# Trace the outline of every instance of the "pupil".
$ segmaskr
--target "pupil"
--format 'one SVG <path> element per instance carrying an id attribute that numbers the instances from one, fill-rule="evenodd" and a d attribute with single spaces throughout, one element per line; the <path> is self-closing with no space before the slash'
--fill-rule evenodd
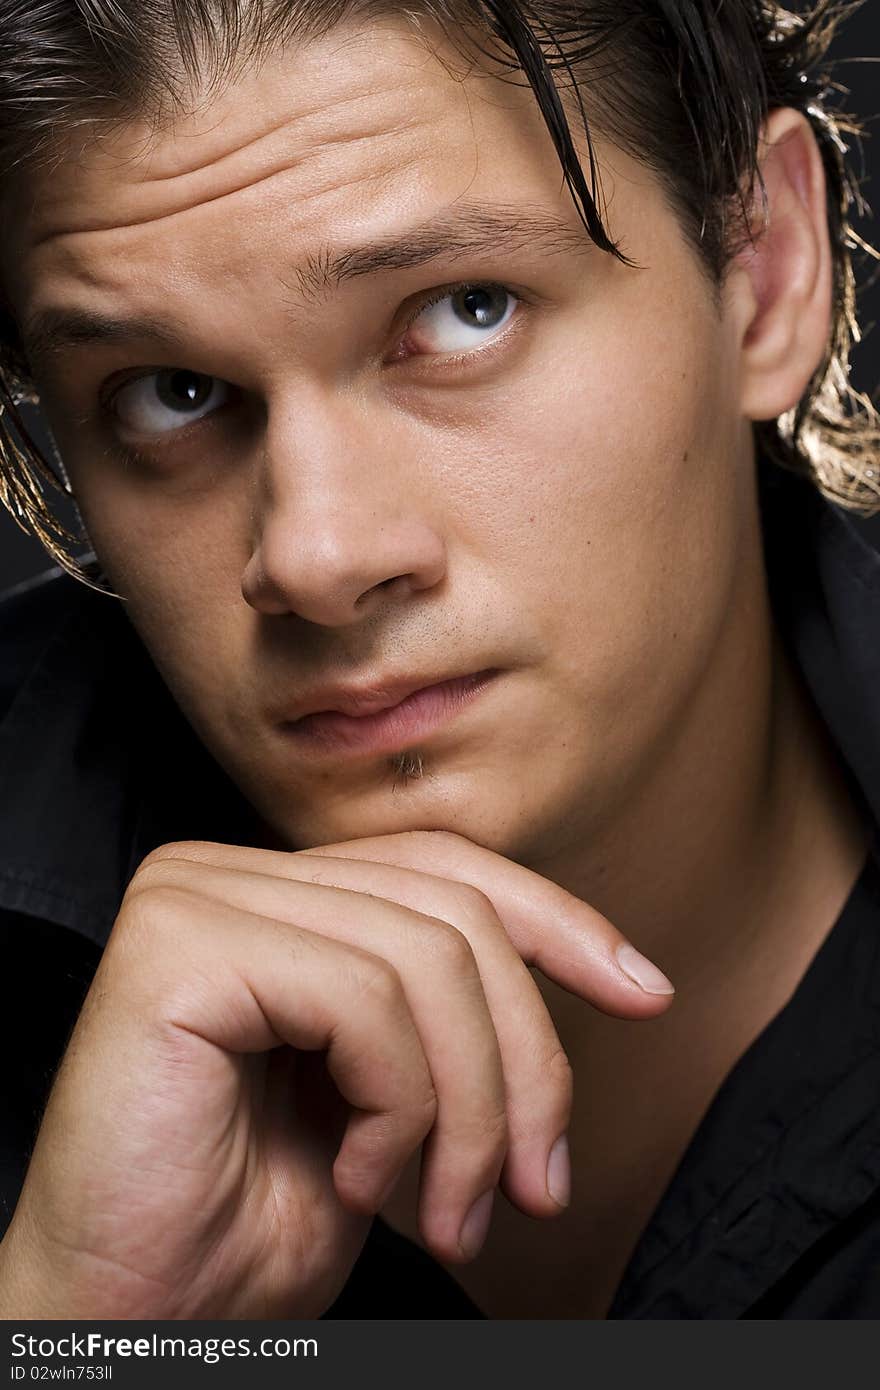
<path id="1" fill-rule="evenodd" d="M 188 408 L 198 409 L 210 395 L 210 378 L 189 371 L 177 370 L 159 374 L 157 378 L 157 392 L 163 404 L 172 409 Z"/>
<path id="2" fill-rule="evenodd" d="M 473 288 L 462 293 L 461 301 L 468 314 L 475 318 L 480 326 L 492 326 L 503 318 L 505 306 L 506 292 L 499 290 L 494 291 L 481 288 Z"/>

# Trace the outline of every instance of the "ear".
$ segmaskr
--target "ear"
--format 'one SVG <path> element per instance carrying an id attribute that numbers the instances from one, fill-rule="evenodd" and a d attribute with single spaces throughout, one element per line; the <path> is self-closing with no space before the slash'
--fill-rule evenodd
<path id="1" fill-rule="evenodd" d="M 833 274 L 826 202 L 826 183 L 820 151 L 807 118 L 793 109 L 780 109 L 772 112 L 763 128 L 759 160 L 766 192 L 766 210 L 758 187 L 754 201 L 753 240 L 734 260 L 726 288 L 735 303 L 740 326 L 741 405 L 743 416 L 754 421 L 773 420 L 798 404 L 825 354 L 830 330 Z"/>

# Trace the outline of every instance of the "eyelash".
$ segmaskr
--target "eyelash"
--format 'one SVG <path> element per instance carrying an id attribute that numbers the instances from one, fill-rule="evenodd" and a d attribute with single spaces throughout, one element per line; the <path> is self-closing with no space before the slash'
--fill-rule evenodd
<path id="1" fill-rule="evenodd" d="M 520 304 L 527 304 L 531 302 L 523 292 L 497 281 L 467 280 L 441 287 L 421 299 L 399 332 L 398 341 L 403 339 L 422 314 L 435 305 L 468 289 L 501 290 Z M 420 354 L 425 357 L 433 357 L 432 371 L 452 371 L 476 359 L 484 362 L 505 349 L 509 340 L 518 330 L 523 315 L 516 313 L 499 336 L 484 347 L 479 347 L 456 353 L 438 354 Z M 142 452 L 129 443 L 117 439 L 109 452 L 115 452 L 127 467 L 149 462 L 150 454 L 172 447 L 175 440 L 189 428 L 195 429 L 221 413 L 226 408 L 222 405 L 218 410 L 177 430 L 169 431 L 166 440 L 158 438 L 150 443 L 150 453 Z M 117 394 L 127 385 L 152 373 L 135 374 L 100 392 L 99 403 L 101 415 L 112 420 L 114 416 L 113 403 Z M 408 356 L 400 360 L 411 361 Z"/>

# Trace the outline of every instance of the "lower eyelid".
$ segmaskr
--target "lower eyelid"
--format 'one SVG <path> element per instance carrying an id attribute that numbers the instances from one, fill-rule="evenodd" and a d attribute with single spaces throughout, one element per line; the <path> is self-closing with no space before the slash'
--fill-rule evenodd
<path id="1" fill-rule="evenodd" d="M 126 429 L 118 419 L 111 414 L 108 423 L 113 436 L 113 442 L 111 446 L 134 458 L 146 458 L 173 451 L 180 447 L 185 447 L 190 438 L 195 439 L 201 430 L 216 427 L 230 408 L 230 402 L 225 402 L 206 414 L 173 429 L 144 435 Z"/>

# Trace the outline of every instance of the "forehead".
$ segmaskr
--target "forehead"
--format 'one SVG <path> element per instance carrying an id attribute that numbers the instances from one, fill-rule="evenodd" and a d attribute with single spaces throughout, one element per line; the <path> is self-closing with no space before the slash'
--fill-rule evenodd
<path id="1" fill-rule="evenodd" d="M 300 190 L 317 194 L 344 175 L 346 157 L 351 145 L 368 144 L 376 178 L 425 150 L 422 133 L 448 113 L 452 92 L 417 36 L 401 26 L 374 25 L 362 32 L 331 37 L 275 55 L 234 77 L 213 100 L 200 99 L 194 111 L 156 130 L 145 119 L 133 119 L 102 137 L 100 127 L 91 127 L 83 148 L 77 151 L 72 140 L 64 161 L 39 183 L 39 194 L 27 216 L 29 240 L 36 242 L 59 234 L 154 223 L 296 171 Z"/>
<path id="2" fill-rule="evenodd" d="M 158 134 L 139 121 L 90 139 L 49 174 L 34 175 L 10 241 L 15 267 L 9 290 L 33 313 L 44 299 L 86 288 L 92 300 L 152 292 L 157 282 L 168 288 L 211 288 L 258 274 L 257 255 L 277 262 L 296 248 L 310 252 L 314 270 L 325 247 L 380 238 L 466 200 L 470 206 L 499 203 L 552 212 L 583 243 L 587 239 L 560 175 L 550 139 L 530 89 L 476 69 L 463 76 L 460 56 L 440 36 L 427 43 L 400 20 L 348 31 L 341 29 L 301 48 L 275 55 L 256 70 L 244 72 L 214 99 Z M 297 289 L 308 293 L 308 273 Z"/>

